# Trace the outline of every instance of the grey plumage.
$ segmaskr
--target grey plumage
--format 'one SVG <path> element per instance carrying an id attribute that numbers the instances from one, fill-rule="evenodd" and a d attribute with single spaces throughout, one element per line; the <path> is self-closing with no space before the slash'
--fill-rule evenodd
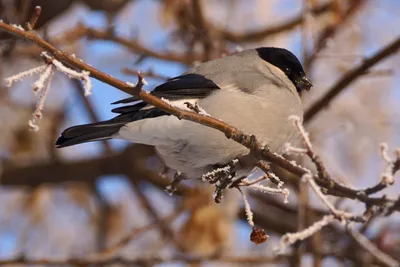
<path id="1" fill-rule="evenodd" d="M 296 57 L 286 50 L 274 48 L 262 48 L 249 50 L 198 65 L 183 75 L 172 79 L 155 89 L 151 94 L 168 99 L 173 103 L 187 101 L 196 102 L 212 116 L 222 120 L 240 129 L 249 134 L 254 134 L 263 144 L 268 145 L 274 151 L 280 152 L 284 143 L 289 142 L 295 137 L 296 131 L 288 120 L 289 115 L 295 115 L 302 118 L 303 112 L 299 92 L 303 89 L 308 89 L 312 86 L 306 78 L 302 68 Z M 73 127 L 65 131 L 56 144 L 61 147 L 87 141 L 98 140 L 102 138 L 116 138 L 155 146 L 157 151 L 161 157 L 170 168 L 180 171 L 191 177 L 198 177 L 208 171 L 217 164 L 225 164 L 234 159 L 247 153 L 247 148 L 225 137 L 223 133 L 199 124 L 190 121 L 180 120 L 158 109 L 145 104 L 132 97 L 120 103 L 137 102 L 132 105 L 112 110 L 121 114 L 115 118 L 105 122 Z"/>

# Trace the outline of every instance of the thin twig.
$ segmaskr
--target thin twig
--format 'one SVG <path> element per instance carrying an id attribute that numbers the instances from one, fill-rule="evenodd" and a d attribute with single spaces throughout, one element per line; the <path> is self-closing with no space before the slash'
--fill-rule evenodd
<path id="1" fill-rule="evenodd" d="M 30 20 L 27 24 L 27 30 L 31 30 L 30 31 L 34 29 L 37 22 L 41 14 L 41 10 L 42 11 L 40 6 L 36 6 L 34 10 L 34 12 Z"/>

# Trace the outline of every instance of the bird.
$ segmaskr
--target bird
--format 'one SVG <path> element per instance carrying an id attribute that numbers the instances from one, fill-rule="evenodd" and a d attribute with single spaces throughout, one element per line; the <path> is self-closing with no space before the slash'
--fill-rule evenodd
<path id="1" fill-rule="evenodd" d="M 294 141 L 298 136 L 297 131 L 288 118 L 292 115 L 303 118 L 301 95 L 304 90 L 308 91 L 312 86 L 298 58 L 287 49 L 274 47 L 260 47 L 253 49 L 249 49 L 199 64 L 181 75 L 170 79 L 154 88 L 150 94 L 163 99 L 173 105 L 180 105 L 187 102 L 200 107 L 210 115 L 231 125 L 248 134 L 254 135 L 262 145 L 267 145 L 272 152 L 282 153 L 285 143 Z M 83 143 L 114 138 L 154 146 L 157 153 L 167 167 L 181 173 L 187 177 L 198 178 L 218 166 L 222 166 L 249 153 L 249 149 L 227 138 L 222 132 L 188 120 L 181 120 L 158 108 L 150 105 L 133 96 L 111 104 L 126 104 L 111 111 L 120 115 L 105 121 L 75 126 L 65 129 L 56 142 L 56 147 L 61 148 Z M 244 167 L 241 175 L 249 175 L 252 168 Z"/>

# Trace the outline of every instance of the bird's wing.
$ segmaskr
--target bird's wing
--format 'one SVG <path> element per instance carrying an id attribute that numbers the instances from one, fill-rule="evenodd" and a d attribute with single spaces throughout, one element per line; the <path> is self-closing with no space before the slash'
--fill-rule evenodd
<path id="1" fill-rule="evenodd" d="M 199 74 L 188 73 L 183 75 L 172 78 L 168 80 L 164 83 L 156 87 L 151 93 L 152 95 L 169 100 L 196 99 L 200 99 L 205 97 L 215 90 L 220 89 L 220 87 L 211 80 Z M 134 102 L 140 100 L 134 96 L 111 103 L 114 104 L 122 104 Z"/>

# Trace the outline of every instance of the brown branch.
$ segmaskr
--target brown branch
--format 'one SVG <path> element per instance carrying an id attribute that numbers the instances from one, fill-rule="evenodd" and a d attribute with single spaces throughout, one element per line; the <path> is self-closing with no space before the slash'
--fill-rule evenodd
<path id="1" fill-rule="evenodd" d="M 212 57 L 213 45 L 213 41 L 211 35 L 211 28 L 210 28 L 208 23 L 204 17 L 204 14 L 202 5 L 200 0 L 192 0 L 191 2 L 194 16 L 193 17 L 193 24 L 196 25 L 197 31 L 197 37 L 203 44 L 204 54 L 203 61 L 207 61 L 211 59 Z"/>
<path id="2" fill-rule="evenodd" d="M 32 32 L 27 32 L 0 21 L 0 30 L 5 31 L 18 37 L 34 42 L 39 46 L 51 53 L 54 58 L 76 69 L 89 71 L 91 76 L 120 90 L 136 96 L 149 104 L 161 109 L 181 119 L 189 120 L 215 129 L 222 132 L 229 138 L 239 143 L 248 148 L 257 159 L 269 161 L 300 177 L 309 172 L 301 167 L 270 151 L 268 147 L 262 147 L 255 137 L 247 134 L 232 126 L 222 121 L 208 116 L 204 116 L 190 111 L 181 110 L 154 96 L 141 89 L 141 86 L 134 87 L 103 72 L 91 66 L 53 46 Z M 352 189 L 338 183 L 331 179 L 321 179 L 315 177 L 317 184 L 323 188 L 327 194 L 344 197 L 351 199 L 356 199 L 367 204 L 380 206 L 395 203 L 395 201 L 384 197 L 376 198 L 369 197 L 364 194 L 360 194 L 360 191 Z M 357 68 L 357 70 L 363 72 L 369 67 L 392 52 L 394 46 L 397 49 L 400 44 L 400 37 L 396 42 L 379 54 L 379 55 L 367 60 L 363 67 Z M 400 210 L 400 205 L 396 205 L 393 210 Z M 143 78 L 139 77 L 139 84 Z"/>
<path id="3" fill-rule="evenodd" d="M 304 117 L 304 122 L 307 123 L 311 121 L 322 109 L 328 106 L 334 98 L 338 95 L 347 87 L 361 76 L 370 68 L 391 55 L 395 54 L 400 48 L 400 38 L 397 38 L 389 44 L 380 50 L 370 57 L 366 59 L 356 67 L 345 74 L 329 89 L 325 95 L 313 103 L 306 111 Z"/>
<path id="4" fill-rule="evenodd" d="M 34 12 L 29 22 L 27 23 L 27 27 L 25 27 L 29 30 L 33 30 L 34 29 L 39 18 L 41 14 L 42 9 L 41 8 L 40 6 L 36 6 L 34 10 Z"/>
<path id="5" fill-rule="evenodd" d="M 326 46 L 327 40 L 331 39 L 346 23 L 348 21 L 359 11 L 363 3 L 365 3 L 365 0 L 355 0 L 351 2 L 351 3 L 343 16 L 341 16 L 340 20 L 336 23 L 332 25 L 327 26 L 319 35 L 317 39 L 312 53 L 305 58 L 304 63 L 304 67 L 307 73 L 310 69 L 312 64 L 318 55 L 321 50 Z"/>
<path id="6" fill-rule="evenodd" d="M 188 56 L 185 54 L 180 54 L 172 52 L 159 52 L 148 48 L 137 40 L 135 39 L 129 39 L 125 37 L 119 36 L 112 32 L 107 29 L 102 30 L 88 27 L 81 23 L 79 23 L 76 27 L 66 32 L 60 37 L 52 41 L 56 44 L 62 44 L 75 41 L 85 37 L 91 40 L 97 40 L 110 41 L 120 45 L 134 53 L 141 55 L 145 57 L 151 57 L 162 60 L 169 61 L 177 62 L 185 64 L 192 64 L 195 60 L 200 60 L 204 57 L 199 54 L 193 53 Z"/>
<path id="7" fill-rule="evenodd" d="M 215 29 L 221 34 L 223 38 L 232 42 L 254 42 L 259 41 L 270 36 L 281 33 L 285 31 L 291 30 L 300 25 L 303 21 L 303 16 L 304 15 L 300 14 L 295 17 L 281 24 L 273 26 L 266 27 L 265 29 L 257 30 L 252 32 L 244 33 L 237 33 L 231 32 L 227 30 L 221 29 Z M 333 1 L 316 7 L 310 10 L 310 11 L 314 16 L 323 14 L 331 10 L 333 6 Z M 216 26 L 213 27 L 216 28 Z"/>
<path id="8" fill-rule="evenodd" d="M 142 145 L 134 145 L 129 147 L 120 153 L 113 155 L 107 155 L 98 158 L 69 162 L 52 162 L 16 168 L 5 168 L 2 174 L 0 184 L 3 186 L 18 187 L 22 186 L 31 187 L 36 187 L 42 184 L 55 184 L 72 181 L 92 184 L 95 183 L 98 177 L 107 175 L 120 174 L 128 176 L 130 178 L 141 179 L 145 179 L 153 183 L 164 187 L 168 185 L 168 181 L 159 176 L 152 171 L 147 170 L 144 166 L 147 159 L 155 155 L 153 147 Z M 182 191 L 183 185 L 178 186 L 178 193 Z"/>

